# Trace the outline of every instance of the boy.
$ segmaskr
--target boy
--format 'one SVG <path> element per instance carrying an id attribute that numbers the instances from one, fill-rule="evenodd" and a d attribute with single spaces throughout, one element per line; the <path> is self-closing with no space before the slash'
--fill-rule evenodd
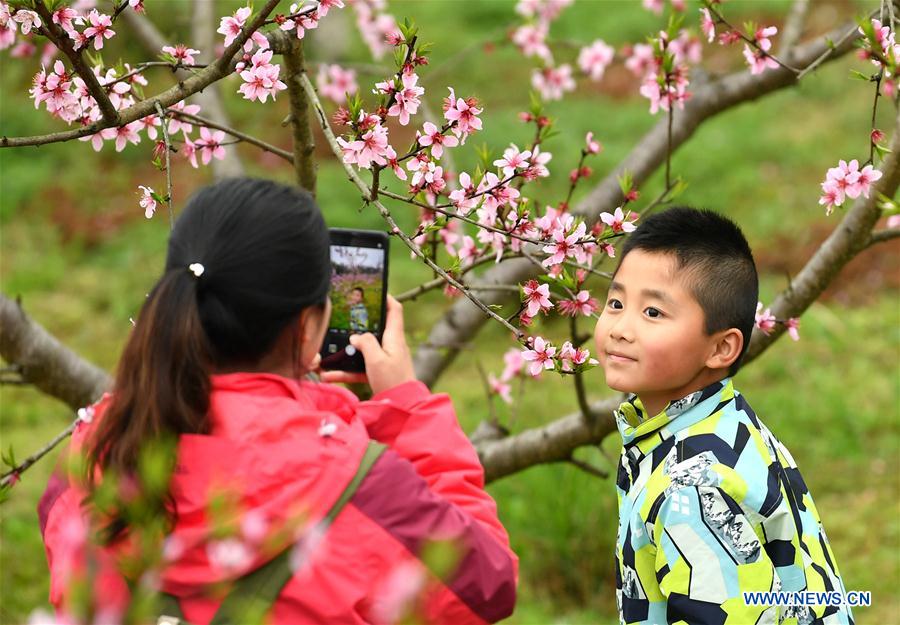
<path id="1" fill-rule="evenodd" d="M 364 295 L 364 290 L 360 287 L 356 287 L 350 293 L 349 302 L 350 330 L 354 332 L 368 332 L 368 311 L 363 303 Z"/>
<path id="2" fill-rule="evenodd" d="M 841 604 L 845 588 L 810 494 L 789 452 L 757 417 L 741 394 L 734 390 L 730 376 L 737 371 L 751 335 L 758 296 L 757 275 L 749 245 L 735 224 L 711 211 L 676 208 L 648 217 L 624 244 L 605 307 L 594 330 L 599 357 L 609 388 L 633 393 L 615 414 L 624 445 L 617 477 L 619 521 L 616 555 L 617 602 L 622 623 L 752 624 L 756 623 L 853 624 L 849 608 Z M 753 605 L 743 594 L 756 591 L 835 591 L 821 605 Z"/>

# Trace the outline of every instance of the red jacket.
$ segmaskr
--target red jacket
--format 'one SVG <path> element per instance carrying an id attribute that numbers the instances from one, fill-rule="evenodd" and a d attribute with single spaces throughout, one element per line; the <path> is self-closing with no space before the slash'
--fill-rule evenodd
<path id="1" fill-rule="evenodd" d="M 168 541 L 170 562 L 161 573 L 162 589 L 179 597 L 184 617 L 193 624 L 208 623 L 220 602 L 205 596 L 203 586 L 232 579 L 265 563 L 270 558 L 252 547 L 272 539 L 287 520 L 302 518 L 302 529 L 295 534 L 293 575 L 269 614 L 272 623 L 378 623 L 396 620 L 411 596 L 427 621 L 458 624 L 492 622 L 512 614 L 518 565 L 491 498 L 484 490 L 483 472 L 475 451 L 458 425 L 450 399 L 446 394 L 431 394 L 421 382 L 407 382 L 360 403 L 351 392 L 334 385 L 293 381 L 276 375 L 240 373 L 212 377 L 211 435 L 181 435 L 171 489 L 178 509 L 176 525 Z M 66 611 L 68 576 L 77 568 L 82 492 L 55 474 L 39 504 L 39 516 L 51 574 L 50 600 L 59 611 Z M 210 543 L 208 510 L 212 494 L 224 487 L 238 496 L 243 530 L 237 545 Z M 328 511 L 352 477 L 370 438 L 389 446 L 325 534 L 307 531 Z M 107 565 L 93 582 L 113 615 L 127 602 L 128 591 L 123 579 Z M 451 567 L 442 564 L 428 544 L 450 539 L 456 552 Z M 81 425 L 72 436 L 72 449 L 80 449 L 91 426 Z M 100 401 L 95 419 L 100 419 L 105 401 Z"/>

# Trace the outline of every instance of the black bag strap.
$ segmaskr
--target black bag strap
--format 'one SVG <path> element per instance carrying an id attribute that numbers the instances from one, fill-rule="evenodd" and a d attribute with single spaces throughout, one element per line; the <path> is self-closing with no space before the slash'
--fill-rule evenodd
<path id="1" fill-rule="evenodd" d="M 290 566 L 291 544 L 269 562 L 237 579 L 210 622 L 210 625 L 230 625 L 234 623 L 258 622 L 271 609 L 280 593 L 294 575 Z M 370 440 L 354 476 L 320 523 L 323 528 L 327 528 L 350 500 L 376 461 L 386 449 L 386 445 Z M 157 621 L 157 625 L 192 625 L 184 619 L 177 597 L 168 593 L 160 593 L 161 615 Z"/>

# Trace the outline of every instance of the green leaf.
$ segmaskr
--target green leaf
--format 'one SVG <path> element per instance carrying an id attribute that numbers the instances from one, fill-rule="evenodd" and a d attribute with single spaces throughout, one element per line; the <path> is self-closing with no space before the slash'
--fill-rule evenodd
<path id="1" fill-rule="evenodd" d="M 624 170 L 622 175 L 617 178 L 621 190 L 623 195 L 625 195 L 632 189 L 633 185 L 633 179 L 631 174 L 628 170 Z"/>
<path id="2" fill-rule="evenodd" d="M 529 92 L 530 103 L 530 107 L 529 112 L 535 117 L 540 117 L 542 113 L 543 109 L 543 104 L 538 94 L 533 91 Z"/>
<path id="3" fill-rule="evenodd" d="M 680 177 L 678 177 L 673 188 L 670 192 L 668 200 L 673 200 L 679 196 L 688 188 L 688 184 L 685 180 Z"/>
<path id="4" fill-rule="evenodd" d="M 7 452 L 2 454 L 2 462 L 11 468 L 16 468 L 17 464 L 12 446 L 10 445 Z"/>

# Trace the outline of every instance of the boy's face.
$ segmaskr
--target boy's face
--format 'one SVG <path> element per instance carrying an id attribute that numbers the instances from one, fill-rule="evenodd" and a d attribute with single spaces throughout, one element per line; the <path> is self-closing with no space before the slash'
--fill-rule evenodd
<path id="1" fill-rule="evenodd" d="M 359 304 L 362 300 L 362 294 L 357 290 L 353 290 L 350 294 L 350 303 L 353 305 Z"/>
<path id="2" fill-rule="evenodd" d="M 595 332 L 598 359 L 605 372 L 607 385 L 613 389 L 637 394 L 651 417 L 657 414 L 670 401 L 678 399 L 723 377 L 721 372 L 708 369 L 707 363 L 715 349 L 716 337 L 705 335 L 703 310 L 678 275 L 677 262 L 675 255 L 649 252 L 637 249 L 628 253 L 622 262 L 610 287 L 606 304 L 596 325 Z"/>

